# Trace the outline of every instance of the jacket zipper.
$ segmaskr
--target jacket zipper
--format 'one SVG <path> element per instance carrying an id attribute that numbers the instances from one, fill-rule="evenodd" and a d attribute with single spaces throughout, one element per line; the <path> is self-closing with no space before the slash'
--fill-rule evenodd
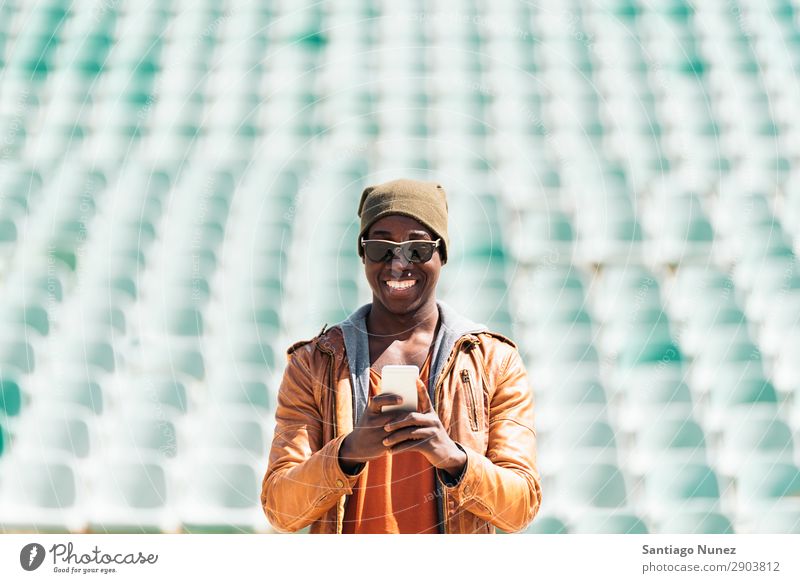
<path id="1" fill-rule="evenodd" d="M 470 414 L 470 423 L 472 431 L 478 431 L 478 425 L 476 405 L 476 397 L 473 391 L 473 387 L 468 369 L 461 369 L 461 379 L 466 391 Z"/>
<path id="2" fill-rule="evenodd" d="M 439 406 L 440 401 L 439 397 L 439 393 L 444 383 L 444 379 L 454 365 L 457 355 L 464 343 L 462 339 L 454 348 L 450 359 L 440 374 L 434 389 L 434 401 L 433 405 L 437 415 L 440 415 Z M 439 503 L 439 512 L 442 522 L 442 532 L 449 535 L 447 512 L 447 493 L 443 488 L 441 483 L 437 475 L 436 486 L 436 492 Z"/>

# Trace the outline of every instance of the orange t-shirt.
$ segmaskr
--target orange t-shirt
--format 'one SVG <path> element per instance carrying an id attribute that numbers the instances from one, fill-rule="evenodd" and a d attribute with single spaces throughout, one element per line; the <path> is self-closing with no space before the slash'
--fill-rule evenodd
<path id="1" fill-rule="evenodd" d="M 435 469 L 421 453 L 414 451 L 406 451 L 395 454 L 388 453 L 368 462 L 347 501 L 342 532 L 361 534 L 404 533 L 434 534 L 438 532 L 438 518 L 435 495 Z M 381 375 L 370 368 L 370 396 L 376 395 Z M 420 372 L 420 378 L 427 387 L 431 357 L 430 352 Z"/>

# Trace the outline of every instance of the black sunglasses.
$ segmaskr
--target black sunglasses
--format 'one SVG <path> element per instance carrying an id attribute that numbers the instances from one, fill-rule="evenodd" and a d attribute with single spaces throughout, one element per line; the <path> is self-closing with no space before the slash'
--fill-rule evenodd
<path id="1" fill-rule="evenodd" d="M 398 242 L 386 240 L 364 240 L 362 237 L 361 246 L 364 248 L 366 256 L 373 262 L 380 262 L 391 261 L 395 256 L 400 257 L 400 253 L 408 262 L 415 263 L 424 263 L 431 260 L 434 250 L 440 246 L 441 238 L 434 241 L 424 240 L 413 240 L 402 242 Z"/>

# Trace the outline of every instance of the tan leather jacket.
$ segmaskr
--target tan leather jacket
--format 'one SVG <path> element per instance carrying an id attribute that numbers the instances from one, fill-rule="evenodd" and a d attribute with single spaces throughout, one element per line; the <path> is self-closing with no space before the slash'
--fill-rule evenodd
<path id="1" fill-rule="evenodd" d="M 522 530 L 533 520 L 541 504 L 540 478 L 536 466 L 536 435 L 533 425 L 534 399 L 524 366 L 514 343 L 493 331 L 462 335 L 456 342 L 435 387 L 435 409 L 452 439 L 467 452 L 467 467 L 456 485 L 447 485 L 438 471 L 436 493 L 441 518 L 440 533 L 494 533 L 495 526 L 509 532 Z M 352 384 L 341 328 L 333 327 L 311 340 L 296 343 L 287 350 L 287 365 L 279 391 L 275 432 L 261 494 L 261 504 L 271 525 L 278 531 L 295 531 L 311 525 L 311 533 L 341 533 L 346 500 L 359 477 L 345 474 L 338 464 L 338 450 L 343 439 L 353 428 Z"/>

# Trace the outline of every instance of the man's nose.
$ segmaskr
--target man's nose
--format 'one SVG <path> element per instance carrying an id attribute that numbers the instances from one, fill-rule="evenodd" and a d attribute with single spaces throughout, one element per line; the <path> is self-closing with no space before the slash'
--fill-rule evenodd
<path id="1" fill-rule="evenodd" d="M 391 262 L 391 268 L 392 276 L 398 278 L 400 277 L 410 263 L 405 257 L 402 252 L 397 252 L 394 256 Z"/>

